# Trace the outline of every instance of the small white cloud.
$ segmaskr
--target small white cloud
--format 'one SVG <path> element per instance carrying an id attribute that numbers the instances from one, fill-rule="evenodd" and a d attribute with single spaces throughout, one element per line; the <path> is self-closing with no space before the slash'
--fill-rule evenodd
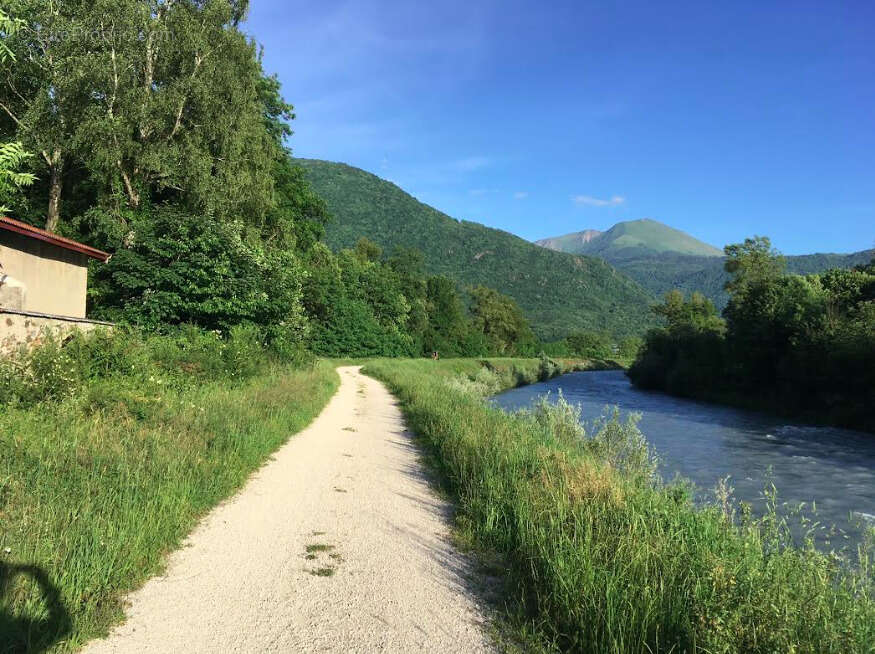
<path id="1" fill-rule="evenodd" d="M 622 204 L 625 202 L 625 198 L 621 196 L 615 195 L 608 199 L 602 199 L 586 195 L 578 195 L 572 197 L 572 201 L 579 206 L 591 206 L 596 207 L 617 206 Z"/>
<path id="2" fill-rule="evenodd" d="M 473 156 L 458 160 L 453 163 L 453 168 L 460 171 L 468 172 L 480 169 L 490 165 L 491 161 L 490 157 L 480 156 Z"/>
<path id="3" fill-rule="evenodd" d="M 518 191 L 513 193 L 513 198 L 516 200 L 520 200 L 524 199 L 528 197 L 529 193 L 524 191 Z"/>

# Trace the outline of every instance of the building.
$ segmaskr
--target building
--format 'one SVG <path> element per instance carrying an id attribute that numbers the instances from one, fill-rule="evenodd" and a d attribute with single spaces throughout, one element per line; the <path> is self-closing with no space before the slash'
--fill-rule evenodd
<path id="1" fill-rule="evenodd" d="M 12 219 L 0 216 L 0 352 L 7 352 L 22 344 L 33 344 L 47 328 L 63 332 L 75 327 L 88 330 L 101 323 L 85 319 L 88 263 L 91 258 L 106 263 L 110 255 L 94 248 Z"/>

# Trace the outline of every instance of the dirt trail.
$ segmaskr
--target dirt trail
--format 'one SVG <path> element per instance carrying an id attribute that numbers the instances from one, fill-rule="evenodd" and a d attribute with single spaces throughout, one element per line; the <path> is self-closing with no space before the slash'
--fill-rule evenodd
<path id="1" fill-rule="evenodd" d="M 484 630 L 484 615 L 469 588 L 470 566 L 449 544 L 448 505 L 431 491 L 395 400 L 380 383 L 360 374 L 358 367 L 339 368 L 342 384 L 337 394 L 311 426 L 291 439 L 238 495 L 209 514 L 189 538 L 185 546 L 170 557 L 165 575 L 154 578 L 129 598 L 128 620 L 106 639 L 89 643 L 84 652 L 167 652 L 491 652 Z"/>

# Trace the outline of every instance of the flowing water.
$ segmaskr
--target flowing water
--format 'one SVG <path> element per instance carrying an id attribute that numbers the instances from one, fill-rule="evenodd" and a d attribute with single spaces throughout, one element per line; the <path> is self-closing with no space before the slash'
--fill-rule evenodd
<path id="1" fill-rule="evenodd" d="M 664 478 L 669 479 L 678 474 L 694 482 L 703 498 L 723 478 L 728 476 L 736 499 L 752 503 L 756 513 L 764 509 L 763 490 L 769 482 L 778 488 L 778 501 L 792 506 L 803 502 L 816 504 L 816 519 L 825 526 L 835 525 L 841 532 L 830 538 L 821 529 L 816 541 L 825 548 L 854 547 L 861 539 L 865 530 L 875 524 L 875 435 L 834 428 L 800 425 L 765 414 L 677 398 L 662 393 L 640 390 L 631 385 L 623 371 L 592 371 L 568 374 L 546 382 L 510 390 L 495 397 L 493 402 L 505 409 L 528 408 L 539 397 L 549 392 L 554 401 L 560 389 L 568 402 L 581 405 L 584 422 L 600 416 L 606 406 L 617 405 L 624 415 L 633 412 L 641 414 L 639 427 L 660 459 Z"/>

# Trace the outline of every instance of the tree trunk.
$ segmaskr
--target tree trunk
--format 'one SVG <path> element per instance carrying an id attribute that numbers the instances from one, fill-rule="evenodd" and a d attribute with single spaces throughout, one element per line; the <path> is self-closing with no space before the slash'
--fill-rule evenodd
<path id="1" fill-rule="evenodd" d="M 139 208 L 140 202 L 140 196 L 131 178 L 125 170 L 120 160 L 118 165 L 128 199 L 128 203 L 131 208 L 135 209 Z"/>
<path id="2" fill-rule="evenodd" d="M 60 218 L 60 211 L 62 191 L 62 184 L 63 162 L 60 150 L 56 149 L 48 160 L 49 165 L 50 177 L 49 198 L 46 225 L 46 230 L 54 233 L 57 229 Z"/>

